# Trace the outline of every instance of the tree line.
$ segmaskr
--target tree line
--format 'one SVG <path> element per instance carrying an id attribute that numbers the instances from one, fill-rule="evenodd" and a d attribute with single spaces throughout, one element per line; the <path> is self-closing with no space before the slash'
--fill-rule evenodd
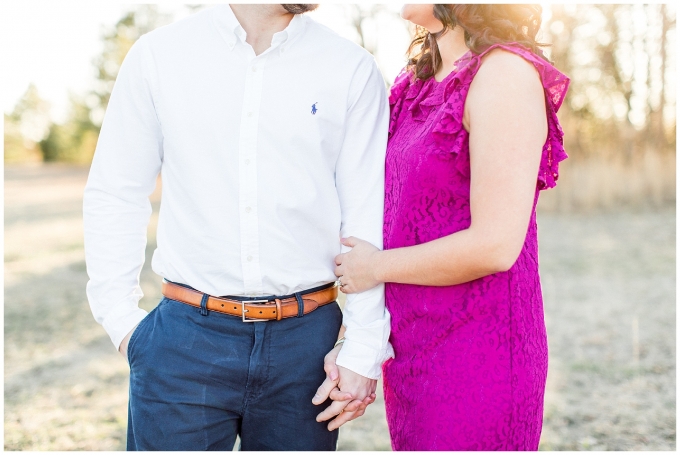
<path id="1" fill-rule="evenodd" d="M 49 121 L 49 106 L 39 95 L 37 88 L 31 84 L 12 112 L 4 115 L 5 133 L 4 141 L 5 151 L 5 162 L 38 161 L 52 162 L 56 161 L 85 164 L 91 162 L 107 104 L 119 69 L 125 56 L 135 41 L 144 34 L 171 21 L 171 16 L 160 12 L 156 5 L 140 5 L 126 14 L 108 31 L 102 35 L 103 50 L 93 63 L 96 75 L 96 80 L 93 89 L 81 96 L 70 95 L 69 111 L 66 122 L 60 123 Z"/>
<path id="2" fill-rule="evenodd" d="M 571 77 L 571 87 L 560 116 L 565 130 L 565 147 L 573 158 L 616 154 L 628 160 L 650 149 L 657 151 L 675 152 L 676 123 L 675 112 L 676 43 L 675 7 L 670 4 L 582 5 L 563 4 L 551 6 L 552 15 L 544 30 L 550 43 L 549 52 L 557 67 Z"/>

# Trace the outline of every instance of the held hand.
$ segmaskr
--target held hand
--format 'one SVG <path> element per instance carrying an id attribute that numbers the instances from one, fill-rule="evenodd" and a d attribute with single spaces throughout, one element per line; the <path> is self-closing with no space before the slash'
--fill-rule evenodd
<path id="1" fill-rule="evenodd" d="M 367 378 L 339 365 L 340 380 L 338 385 L 340 393 L 345 393 L 349 392 L 355 400 L 336 400 L 317 416 L 317 421 L 321 422 L 335 417 L 328 425 L 329 431 L 335 430 L 347 422 L 363 415 L 367 406 L 375 400 L 375 392 L 377 385 L 377 380 Z"/>
<path id="2" fill-rule="evenodd" d="M 380 253 L 380 250 L 368 242 L 354 237 L 350 237 L 346 239 L 342 239 L 342 244 L 353 248 L 349 252 L 336 256 L 335 261 L 336 264 L 335 273 L 339 278 L 341 285 L 340 290 L 345 294 L 361 292 L 372 288 L 381 283 L 375 278 L 374 274 L 376 262 Z"/>
<path id="3" fill-rule="evenodd" d="M 333 400 L 338 400 L 342 401 L 351 399 L 352 398 L 351 394 L 339 392 L 339 390 L 337 386 L 339 381 L 339 371 L 335 362 L 342 346 L 341 344 L 332 349 L 324 358 L 324 370 L 326 373 L 326 378 L 317 391 L 312 400 L 313 404 L 317 405 L 321 404 L 330 397 Z"/>
<path id="4" fill-rule="evenodd" d="M 375 392 L 377 381 L 366 378 L 342 367 L 338 367 L 335 362 L 342 345 L 339 345 L 329 352 L 324 360 L 324 369 L 327 374 L 327 378 L 317 391 L 312 401 L 316 405 L 323 404 L 329 396 L 334 402 L 317 416 L 317 421 L 327 420 L 339 414 L 339 416 L 330 422 L 328 426 L 329 432 L 339 427 L 343 424 L 364 414 L 366 407 L 375 401 L 376 397 Z M 343 392 L 338 387 L 338 382 L 342 382 Z M 366 383 L 367 387 L 361 388 L 362 383 Z M 353 397 L 363 397 L 363 399 L 353 399 Z"/>
<path id="5" fill-rule="evenodd" d="M 124 338 L 121 343 L 119 347 L 119 351 L 124 358 L 128 361 L 127 351 L 128 349 L 128 344 L 132 334 L 136 329 L 138 325 L 137 323 L 132 329 Z"/>

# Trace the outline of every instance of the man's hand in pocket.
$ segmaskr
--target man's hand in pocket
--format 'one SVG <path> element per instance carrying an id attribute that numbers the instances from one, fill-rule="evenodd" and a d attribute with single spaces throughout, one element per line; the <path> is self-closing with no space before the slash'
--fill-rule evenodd
<path id="1" fill-rule="evenodd" d="M 119 351 L 124 358 L 128 361 L 128 357 L 127 353 L 129 340 L 130 340 L 131 336 L 139 324 L 136 324 L 132 329 L 124 338 L 121 343 L 119 347 Z"/>

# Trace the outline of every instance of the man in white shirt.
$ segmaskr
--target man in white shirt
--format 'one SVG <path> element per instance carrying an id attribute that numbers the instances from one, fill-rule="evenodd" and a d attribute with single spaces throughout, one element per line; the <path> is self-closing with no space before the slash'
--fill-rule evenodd
<path id="1" fill-rule="evenodd" d="M 131 48 L 121 68 L 108 106 L 84 196 L 85 249 L 88 273 L 87 295 L 94 315 L 130 364 L 128 450 L 231 450 L 238 433 L 244 450 L 335 450 L 338 426 L 359 415 L 371 401 L 382 363 L 393 354 L 389 342 L 389 315 L 384 306 L 383 286 L 348 296 L 343 315 L 337 306 L 333 257 L 341 251 L 340 237 L 356 236 L 382 247 L 384 157 L 389 112 L 383 80 L 369 53 L 301 14 L 315 5 L 219 5 L 143 36 Z M 153 270 L 163 277 L 163 300 L 149 315 L 137 306 L 142 294 L 139 285 L 151 207 L 149 199 L 160 171 L 163 183 Z M 311 398 L 323 380 L 319 395 L 335 399 L 320 415 Z M 340 378 L 324 377 L 323 362 L 325 354 L 331 362 L 337 356 Z M 339 414 L 327 427 L 323 421 Z"/>

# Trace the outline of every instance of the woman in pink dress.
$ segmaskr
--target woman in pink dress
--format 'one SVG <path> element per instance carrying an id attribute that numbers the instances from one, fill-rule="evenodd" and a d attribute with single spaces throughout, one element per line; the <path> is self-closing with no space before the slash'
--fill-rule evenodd
<path id="1" fill-rule="evenodd" d="M 396 80 L 390 95 L 391 115 L 386 163 L 384 251 L 355 237 L 342 240 L 352 250 L 335 258 L 344 293 L 358 292 L 386 282 L 386 304 L 392 316 L 391 339 L 396 357 L 384 364 L 384 393 L 392 445 L 395 450 L 537 450 L 540 438 L 548 358 L 547 341 L 538 268 L 536 205 L 540 190 L 556 186 L 559 162 L 566 158 L 557 113 L 570 81 L 545 59 L 535 38 L 540 25 L 541 7 L 520 5 L 405 5 L 401 16 L 420 26 L 421 32 L 412 43 L 409 64 Z"/>

